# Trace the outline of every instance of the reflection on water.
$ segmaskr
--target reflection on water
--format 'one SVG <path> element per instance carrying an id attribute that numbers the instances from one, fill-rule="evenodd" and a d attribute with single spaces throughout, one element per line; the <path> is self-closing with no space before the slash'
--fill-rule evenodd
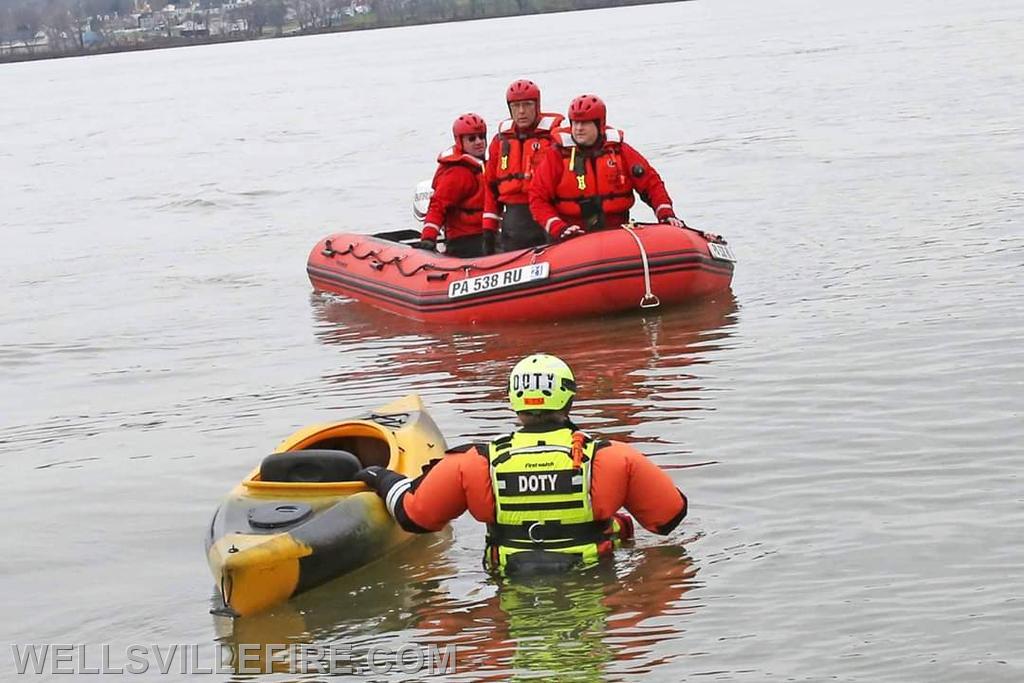
<path id="1" fill-rule="evenodd" d="M 661 662 L 652 657 L 653 646 L 663 641 L 679 640 L 687 629 L 686 617 L 698 604 L 685 600 L 683 595 L 697 585 L 694 568 L 681 546 L 623 550 L 613 565 L 557 577 L 538 578 L 525 582 L 501 582 L 492 594 L 481 600 L 454 603 L 455 609 L 420 609 L 421 627 L 449 642 L 459 643 L 461 669 L 487 675 L 479 680 L 535 680 L 539 675 L 545 680 L 596 680 L 609 671 L 648 673 Z"/>
<path id="2" fill-rule="evenodd" d="M 642 675 L 685 653 L 679 642 L 688 629 L 688 618 L 701 604 L 685 594 L 699 585 L 696 569 L 681 546 L 622 549 L 613 563 L 566 576 L 538 578 L 523 583 L 497 580 L 481 571 L 458 571 L 447 531 L 415 540 L 382 562 L 302 595 L 262 615 L 230 621 L 215 617 L 220 641 L 236 652 L 239 645 L 264 647 L 269 644 L 351 647 L 352 661 L 339 663 L 342 668 L 360 665 L 371 648 L 396 649 L 411 642 L 421 645 L 456 646 L 455 679 L 490 680 L 597 680 L 607 673 Z M 267 666 L 265 661 L 250 659 L 247 666 Z M 274 669 L 288 672 L 288 664 L 279 661 Z M 666 643 L 664 653 L 656 646 Z"/>
<path id="3" fill-rule="evenodd" d="M 364 371 L 330 373 L 327 378 L 343 384 L 383 383 L 421 389 L 442 386 L 461 417 L 507 424 L 504 379 L 514 363 L 527 354 L 543 351 L 562 357 L 574 370 L 580 388 L 573 415 L 581 425 L 617 438 L 655 442 L 657 437 L 634 434 L 635 426 L 682 419 L 688 411 L 703 410 L 700 380 L 693 366 L 708 362 L 707 355 L 728 347 L 731 328 L 737 323 L 737 302 L 730 291 L 714 299 L 645 316 L 633 314 L 595 320 L 576 320 L 480 329 L 456 329 L 433 327 L 382 312 L 362 303 L 316 294 L 311 301 L 320 324 L 316 336 L 325 344 L 358 349 L 373 347 L 383 354 Z M 486 437 L 495 433 L 491 429 L 468 437 Z"/>
<path id="4" fill-rule="evenodd" d="M 237 654 L 239 645 L 258 646 L 262 656 L 267 645 L 326 645 L 343 643 L 355 652 L 365 651 L 376 645 L 386 645 L 394 636 L 415 627 L 416 619 L 413 612 L 421 603 L 439 600 L 439 587 L 445 578 L 457 574 L 444 552 L 451 540 L 450 530 L 415 538 L 381 560 L 300 595 L 259 615 L 232 620 L 221 617 L 213 617 L 218 640 Z M 266 670 L 266 660 L 250 660 L 248 666 L 262 670 Z M 275 670 L 288 671 L 287 663 L 275 662 Z"/>

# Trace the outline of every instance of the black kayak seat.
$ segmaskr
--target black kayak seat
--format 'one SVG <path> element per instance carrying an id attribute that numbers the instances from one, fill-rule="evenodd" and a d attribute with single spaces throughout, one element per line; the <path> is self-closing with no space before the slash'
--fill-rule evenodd
<path id="1" fill-rule="evenodd" d="M 329 483 L 354 481 L 354 474 L 364 467 L 359 459 L 352 453 L 344 450 L 322 449 L 290 451 L 271 454 L 264 459 L 260 466 L 260 480 L 268 482 L 313 483 Z"/>

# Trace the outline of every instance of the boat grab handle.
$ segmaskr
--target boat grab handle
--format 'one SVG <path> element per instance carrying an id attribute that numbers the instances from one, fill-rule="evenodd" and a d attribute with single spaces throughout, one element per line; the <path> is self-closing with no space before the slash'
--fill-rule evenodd
<path id="1" fill-rule="evenodd" d="M 644 272 L 645 293 L 640 302 L 640 308 L 652 308 L 660 306 L 660 301 L 658 297 L 654 295 L 651 289 L 650 269 L 648 259 L 645 248 L 641 240 L 634 230 L 632 225 L 624 224 L 621 227 L 627 231 L 633 238 L 636 242 L 639 248 Z"/>

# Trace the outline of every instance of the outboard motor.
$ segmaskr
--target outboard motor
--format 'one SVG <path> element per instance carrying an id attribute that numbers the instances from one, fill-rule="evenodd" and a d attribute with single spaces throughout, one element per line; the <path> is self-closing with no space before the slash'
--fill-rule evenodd
<path id="1" fill-rule="evenodd" d="M 417 184 L 412 204 L 413 214 L 417 221 L 421 223 L 425 220 L 426 215 L 429 208 L 429 204 L 434 192 L 431 180 L 423 180 Z"/>

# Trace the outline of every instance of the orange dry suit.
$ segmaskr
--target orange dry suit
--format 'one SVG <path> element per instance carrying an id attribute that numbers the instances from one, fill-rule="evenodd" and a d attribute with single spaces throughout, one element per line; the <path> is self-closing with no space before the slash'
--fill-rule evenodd
<path id="1" fill-rule="evenodd" d="M 438 530 L 467 510 L 488 527 L 485 565 L 498 572 L 514 575 L 565 569 L 571 566 L 592 564 L 607 556 L 620 541 L 632 539 L 632 520 L 618 511 L 625 507 L 648 531 L 668 535 L 687 513 L 687 500 L 666 473 L 640 453 L 624 443 L 595 440 L 569 426 L 546 432 L 520 431 L 462 452 L 448 454 L 415 480 L 384 469 L 374 486 L 394 518 L 405 531 L 424 533 Z"/>

